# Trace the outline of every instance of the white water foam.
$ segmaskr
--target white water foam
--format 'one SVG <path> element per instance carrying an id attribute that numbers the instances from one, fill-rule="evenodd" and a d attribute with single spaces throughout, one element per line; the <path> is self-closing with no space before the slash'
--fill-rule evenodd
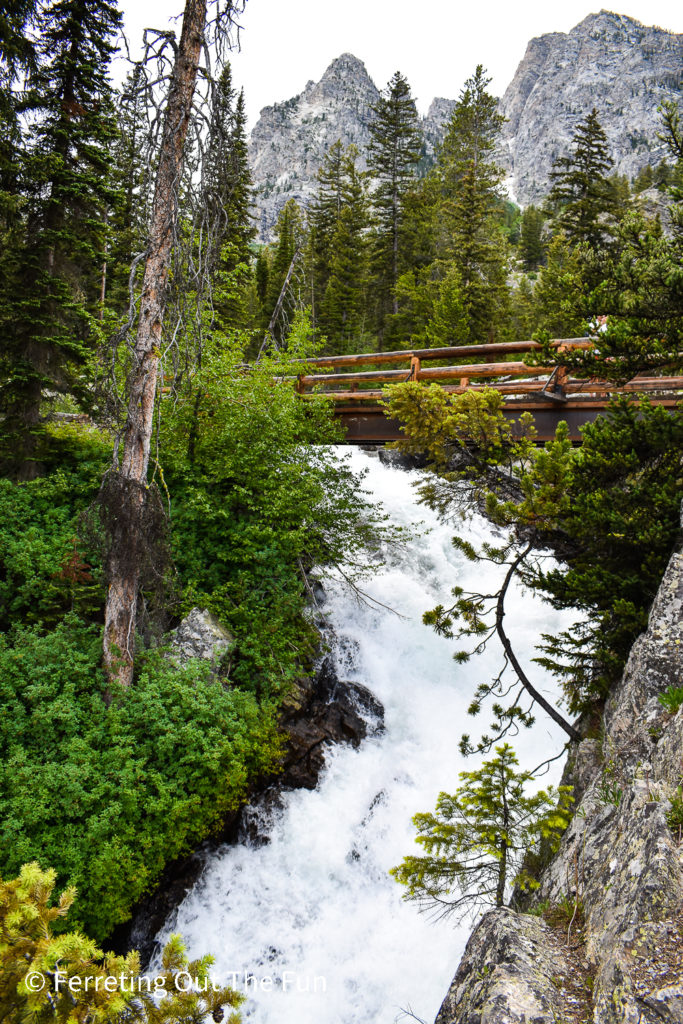
<path id="1" fill-rule="evenodd" d="M 494 588 L 500 567 L 469 563 L 451 544 L 453 529 L 416 501 L 412 483 L 418 475 L 383 466 L 376 457 L 357 450 L 349 454 L 355 469 L 367 468 L 366 487 L 397 524 L 410 528 L 413 538 L 405 550 L 390 555 L 363 589 L 401 614 L 362 604 L 344 587 L 332 584 L 325 610 L 339 640 L 340 676 L 367 685 L 384 704 L 386 731 L 364 742 L 358 750 L 342 746 L 331 750 L 317 790 L 285 794 L 283 809 L 274 816 L 268 845 L 254 847 L 244 843 L 224 848 L 210 859 L 202 876 L 157 938 L 163 942 L 173 930 L 181 932 L 192 957 L 211 952 L 215 958 L 214 977 L 247 992 L 244 1017 L 264 1024 L 391 1024 L 409 1010 L 428 1023 L 434 1018 L 456 968 L 472 924 L 429 920 L 401 898 L 403 889 L 387 874 L 409 852 L 418 852 L 410 817 L 417 811 L 433 810 L 439 792 L 457 789 L 459 771 L 477 766 L 474 759 L 463 760 L 457 746 L 463 730 L 477 736 L 490 718 L 470 719 L 466 713 L 476 683 L 490 679 L 500 667 L 501 651 L 495 647 L 461 667 L 452 660 L 455 643 L 439 637 L 421 622 L 423 612 L 448 597 L 453 584 L 479 590 Z M 536 685 L 551 698 L 555 690 L 540 668 L 529 663 L 540 632 L 550 632 L 568 623 L 535 598 L 519 591 L 511 594 L 506 624 L 517 651 Z M 537 724 L 513 741 L 522 765 L 530 769 L 562 748 L 563 733 L 539 711 Z M 493 535 L 484 520 L 474 517 L 466 531 L 474 544 Z M 557 781 L 560 762 L 542 782 Z M 352 667 L 348 662 L 349 649 L 355 651 Z"/>

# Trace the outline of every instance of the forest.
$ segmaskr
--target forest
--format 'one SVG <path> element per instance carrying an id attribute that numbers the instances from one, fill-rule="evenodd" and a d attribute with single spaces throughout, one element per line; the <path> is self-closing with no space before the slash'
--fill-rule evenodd
<path id="1" fill-rule="evenodd" d="M 369 153 L 335 143 L 319 169 L 316 196 L 306 209 L 288 201 L 267 244 L 255 242 L 244 96 L 233 87 L 229 55 L 242 5 L 187 0 L 180 37 L 152 33 L 121 86 L 112 82 L 111 65 L 120 43 L 121 13 L 111 0 L 9 0 L 0 16 L 0 731 L 1 1018 L 14 1021 L 200 1020 L 240 1001 L 230 990 L 134 1004 L 124 991 L 50 999 L 25 987 L 26 960 L 50 977 L 57 963 L 134 976 L 141 970 L 135 954 L 103 961 L 100 949 L 173 859 L 193 849 L 244 801 L 253 779 L 278 772 L 282 750 L 279 714 L 298 677 L 312 671 L 321 643 L 308 611 L 311 579 L 343 565 L 351 583 L 370 570 L 380 545 L 399 542 L 343 458 L 341 431 L 324 396 L 302 403 L 291 382 L 310 355 L 584 336 L 603 321 L 598 352 L 572 354 L 572 372 L 630 379 L 639 371 L 677 373 L 683 364 L 683 131 L 675 104 L 660 111 L 670 159 L 629 181 L 615 174 L 597 109 L 578 123 L 570 153 L 557 161 L 544 203 L 521 210 L 506 197 L 495 151 L 502 120 L 481 65 L 465 83 L 435 159 L 429 166 L 407 78 L 395 73 L 373 112 Z M 620 399 L 575 449 L 562 432 L 544 449 L 509 433 L 492 394 L 467 405 L 413 384 L 390 389 L 391 411 L 405 423 L 405 450 L 427 455 L 431 472 L 423 500 L 451 516 L 463 481 L 484 499 L 490 519 L 514 538 L 498 549 L 465 554 L 504 562 L 556 607 L 582 610 L 580 630 L 545 639 L 544 660 L 564 682 L 564 715 L 578 715 L 587 729 L 639 633 L 679 530 L 683 412 Z M 195 606 L 209 611 L 232 636 L 228 679 L 196 660 L 180 665 L 167 655 L 168 634 Z M 453 609 L 436 608 L 424 620 L 447 636 L 479 637 L 485 613 L 478 595 L 457 593 Z M 495 682 L 472 696 L 476 706 L 494 697 L 492 733 L 462 749 L 486 751 L 526 715 L 518 702 L 500 706 Z M 507 472 L 520 487 L 513 501 L 490 492 L 491 471 Z M 563 559 L 550 573 L 538 568 L 533 551 L 551 544 Z M 169 977 L 188 966 L 177 941 L 164 954 Z"/>

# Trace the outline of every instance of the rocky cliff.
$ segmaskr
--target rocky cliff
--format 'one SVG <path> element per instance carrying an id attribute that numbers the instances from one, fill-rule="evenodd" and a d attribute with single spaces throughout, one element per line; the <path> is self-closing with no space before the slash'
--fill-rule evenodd
<path id="1" fill-rule="evenodd" d="M 370 140 L 369 129 L 373 106 L 379 98 L 379 90 L 370 77 L 363 62 L 351 54 L 345 53 L 333 61 L 318 82 L 309 81 L 302 93 L 286 101 L 264 108 L 251 134 L 249 148 L 251 169 L 257 192 L 256 205 L 257 225 L 261 239 L 268 240 L 281 208 L 292 197 L 305 206 L 314 193 L 316 174 L 330 146 L 340 138 L 344 146 L 354 143 L 360 152 L 359 169 L 366 169 L 365 155 Z M 436 97 L 423 121 L 425 140 L 424 164 L 428 164 L 441 137 L 443 124 L 450 116 L 455 101 Z"/>
<path id="2" fill-rule="evenodd" d="M 553 160 L 567 151 L 575 127 L 596 105 L 619 172 L 632 177 L 646 164 L 657 164 L 666 154 L 656 136 L 659 129 L 657 108 L 664 99 L 678 99 L 683 85 L 683 37 L 656 27 L 647 27 L 628 17 L 603 11 L 590 15 L 568 33 L 552 33 L 533 39 L 501 101 L 501 110 L 508 119 L 497 160 L 507 168 L 509 193 L 524 205 L 546 194 Z M 330 64 L 319 82 L 310 81 L 301 94 L 263 109 L 250 138 L 250 162 L 256 189 L 256 215 L 260 238 L 267 241 L 284 202 L 293 198 L 305 205 L 315 191 L 315 176 L 327 150 L 339 138 L 345 146 L 353 142 L 360 150 L 362 169 L 369 138 L 370 110 L 380 94 L 361 60 L 346 52 Z M 436 97 L 423 121 L 425 149 L 419 169 L 423 171 L 429 166 L 456 101 Z M 464 73 L 473 69 L 455 69 L 454 93 Z"/>
<path id="3" fill-rule="evenodd" d="M 657 108 L 665 99 L 679 99 L 683 81 L 683 37 L 657 27 L 647 27 L 629 17 L 604 11 L 588 16 L 568 33 L 547 34 L 529 41 L 526 53 L 501 101 L 501 109 L 508 120 L 504 134 L 505 151 L 499 155 L 509 169 L 511 193 L 523 204 L 539 199 L 548 191 L 549 174 L 554 160 L 567 151 L 576 124 L 596 106 L 619 173 L 632 177 L 645 165 L 658 163 L 666 155 L 664 147 L 657 139 L 659 128 Z"/>
<path id="4" fill-rule="evenodd" d="M 650 615 L 648 631 L 635 642 L 622 679 L 609 700 L 604 713 L 600 739 L 587 739 L 571 752 L 567 775 L 578 797 L 574 817 L 555 856 L 541 874 L 541 885 L 528 914 L 502 908 L 484 915 L 472 935 L 435 1024 L 548 1024 L 592 1021 L 598 1024 L 671 1024 L 683 1022 L 683 850 L 680 827 L 671 827 L 683 814 L 683 707 L 675 715 L 666 711 L 656 697 L 669 686 L 683 686 L 683 548 L 672 557 Z"/>
<path id="5" fill-rule="evenodd" d="M 309 81 L 302 93 L 286 101 L 264 108 L 251 134 L 249 147 L 252 175 L 257 188 L 257 223 L 261 239 L 268 238 L 280 210 L 289 199 L 293 198 L 305 205 L 314 191 L 316 174 L 326 153 L 334 142 L 340 138 L 344 146 L 354 143 L 362 154 L 358 167 L 365 168 L 364 155 L 369 141 L 368 125 L 371 119 L 371 108 L 380 96 L 363 63 L 351 54 L 345 53 L 331 63 L 318 83 Z"/>

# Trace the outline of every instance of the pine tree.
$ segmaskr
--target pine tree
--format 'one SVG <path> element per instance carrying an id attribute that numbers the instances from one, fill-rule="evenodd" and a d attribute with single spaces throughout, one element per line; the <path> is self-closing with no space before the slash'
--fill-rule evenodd
<path id="1" fill-rule="evenodd" d="M 374 238 L 373 267 L 375 271 L 375 286 L 377 326 L 381 348 L 387 329 L 387 316 L 399 313 L 395 289 L 400 274 L 406 269 L 403 245 L 404 205 L 406 196 L 414 182 L 422 144 L 422 139 L 416 107 L 407 80 L 397 71 L 373 109 L 374 116 L 370 126 L 371 140 L 368 157 L 369 169 L 378 183 L 372 196 L 376 223 Z"/>
<path id="2" fill-rule="evenodd" d="M 120 24 L 120 14 L 108 0 L 57 0 L 41 11 L 37 22 L 41 37 L 23 108 L 30 124 L 30 135 L 21 153 L 20 184 L 25 215 L 25 235 L 22 251 L 17 255 L 11 302 L 5 303 L 0 382 L 0 407 L 5 418 L 3 461 L 24 479 L 40 472 L 41 442 L 41 405 L 45 391 L 74 394 L 83 401 L 86 389 L 78 374 L 90 355 L 92 345 L 91 314 L 97 309 L 106 233 L 104 214 L 114 201 L 109 179 L 111 146 L 116 132 L 107 66 L 114 50 L 112 39 Z"/>
<path id="3" fill-rule="evenodd" d="M 18 877 L 9 881 L 0 880 L 0 1019 L 8 1021 L 30 1021 L 34 1024 L 111 1024 L 115 1021 L 143 1024 L 173 1024 L 224 1019 L 226 1006 L 233 1009 L 225 1024 L 239 1024 L 242 1016 L 236 1011 L 245 997 L 231 988 L 217 986 L 210 978 L 211 956 L 189 962 L 179 935 L 172 935 L 162 951 L 162 968 L 153 981 L 142 974 L 139 954 L 134 950 L 124 957 L 100 951 L 92 940 L 77 931 L 53 935 L 54 922 L 66 917 L 77 895 L 73 887 L 64 891 L 56 902 L 52 900 L 56 874 L 54 870 L 43 871 L 37 863 L 24 864 Z M 187 977 L 198 977 L 197 991 L 188 988 Z"/>
<path id="4" fill-rule="evenodd" d="M 143 68 L 137 64 L 128 76 L 117 98 L 117 136 L 113 150 L 112 181 L 119 194 L 119 201 L 108 213 L 111 239 L 107 259 L 107 284 L 106 297 L 107 305 L 118 312 L 127 309 L 129 302 L 129 278 L 134 257 L 144 252 L 152 197 L 150 170 L 153 159 L 149 152 L 150 138 L 149 114 L 145 94 Z"/>
<path id="5" fill-rule="evenodd" d="M 504 118 L 498 112 L 496 99 L 485 90 L 489 82 L 480 64 L 472 77 L 466 82 L 449 122 L 435 171 L 441 188 L 440 208 L 442 231 L 439 243 L 439 254 L 442 259 L 451 260 L 459 273 L 468 315 L 470 341 L 481 342 L 493 338 L 505 315 L 507 303 L 507 248 L 502 226 L 502 196 L 500 190 L 503 172 L 492 160 L 492 155 Z"/>
<path id="6" fill-rule="evenodd" d="M 282 343 L 286 337 L 296 309 L 301 304 L 300 289 L 300 281 L 297 266 L 306 242 L 306 229 L 302 212 L 295 200 L 290 199 L 280 212 L 275 231 L 275 239 L 269 249 L 266 301 L 263 307 L 263 322 L 265 327 L 269 327 L 277 343 Z"/>
<path id="7" fill-rule="evenodd" d="M 519 256 L 526 271 L 535 271 L 543 264 L 545 257 L 545 246 L 543 240 L 543 230 L 545 218 L 542 212 L 532 204 L 524 209 L 521 220 L 521 230 L 519 244 Z"/>
<path id="8" fill-rule="evenodd" d="M 570 786 L 527 793 L 527 787 L 534 777 L 529 771 L 517 771 L 518 761 L 513 749 L 506 743 L 495 748 L 496 756 L 474 771 L 459 773 L 462 784 L 455 794 L 440 793 L 435 813 L 421 813 L 412 818 L 418 832 L 416 841 L 425 851 L 425 856 L 407 856 L 401 865 L 389 872 L 408 889 L 404 897 L 442 915 L 455 913 L 462 918 L 472 906 L 504 906 L 510 884 L 535 885 L 521 870 L 522 859 L 531 851 L 539 850 L 543 841 L 555 848 L 569 821 Z"/>
<path id="9" fill-rule="evenodd" d="M 573 136 L 570 155 L 557 159 L 551 172 L 551 179 L 554 183 L 548 198 L 549 204 L 557 211 L 556 220 L 571 244 L 584 243 L 594 248 L 600 248 L 610 239 L 612 225 L 619 211 L 614 186 L 607 177 L 614 163 L 608 151 L 607 137 L 598 119 L 598 111 L 594 108 L 585 121 L 578 125 Z"/>
<path id="10" fill-rule="evenodd" d="M 344 150 L 341 140 L 337 140 L 325 155 L 317 174 L 317 189 L 308 211 L 308 218 L 310 230 L 310 267 L 313 323 L 317 324 L 318 308 L 324 294 L 330 276 L 333 253 L 333 238 L 344 204 L 344 182 L 347 166 Z"/>
<path id="11" fill-rule="evenodd" d="M 318 174 L 318 193 L 309 210 L 311 285 L 315 323 L 328 340 L 328 348 L 335 353 L 344 350 L 347 344 L 359 344 L 363 328 L 367 285 L 367 248 L 368 204 L 365 180 L 356 167 L 358 152 L 355 146 L 349 146 L 345 151 L 339 141 L 331 147 Z"/>
<path id="12" fill-rule="evenodd" d="M 252 184 L 248 161 L 246 133 L 246 116 L 243 91 L 236 95 L 233 89 L 230 63 L 226 63 L 216 84 L 211 107 L 206 159 L 203 168 L 202 205 L 213 252 L 208 256 L 215 267 L 220 262 L 223 245 L 228 239 L 232 245 L 230 263 L 248 262 L 250 258 L 249 244 L 256 233 L 250 212 L 252 203 Z"/>
<path id="13" fill-rule="evenodd" d="M 552 240 L 548 248 L 546 266 L 542 268 L 534 289 L 534 299 L 538 326 L 554 338 L 582 337 L 585 333 L 585 325 L 588 315 L 587 286 L 585 281 L 584 266 L 576 249 L 571 246 L 563 232 L 559 232 Z"/>

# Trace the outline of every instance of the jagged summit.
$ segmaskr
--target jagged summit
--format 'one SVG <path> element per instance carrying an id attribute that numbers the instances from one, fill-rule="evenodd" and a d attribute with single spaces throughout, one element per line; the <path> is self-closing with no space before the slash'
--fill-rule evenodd
<path id="1" fill-rule="evenodd" d="M 644 165 L 657 163 L 667 154 L 656 136 L 659 128 L 657 108 L 665 99 L 678 98 L 683 80 L 683 36 L 654 26 L 646 26 L 631 17 L 605 10 L 587 16 L 568 33 L 550 33 L 532 39 L 516 72 L 501 101 L 501 110 L 509 120 L 505 128 L 505 152 L 500 156 L 509 166 L 512 190 L 518 200 L 524 203 L 536 200 L 547 192 L 549 172 L 556 157 L 566 152 L 577 123 L 595 106 L 607 135 L 618 172 L 633 177 Z"/>
<path id="2" fill-rule="evenodd" d="M 512 196 L 524 205 L 542 198 L 549 189 L 549 176 L 554 160 L 567 152 L 576 126 L 595 106 L 609 141 L 617 172 L 632 177 L 647 164 L 656 164 L 667 155 L 657 136 L 659 125 L 657 108 L 665 99 L 679 99 L 683 86 L 683 35 L 643 24 L 630 17 L 603 9 L 587 16 L 567 33 L 550 33 L 531 39 L 521 62 L 499 105 L 507 120 L 497 160 L 509 170 L 508 185 Z M 268 238 L 282 206 L 290 197 L 306 204 L 315 190 L 315 176 L 327 150 L 339 138 L 345 146 L 353 142 L 363 155 L 369 142 L 369 126 L 379 91 L 361 60 L 351 53 L 343 53 L 329 64 L 319 81 L 309 81 L 301 94 L 263 109 L 250 139 L 250 162 L 258 191 L 257 206 L 261 239 Z M 423 123 L 428 154 L 440 143 L 455 100 L 435 98 Z M 454 94 L 459 83 L 457 68 L 454 72 Z"/>

